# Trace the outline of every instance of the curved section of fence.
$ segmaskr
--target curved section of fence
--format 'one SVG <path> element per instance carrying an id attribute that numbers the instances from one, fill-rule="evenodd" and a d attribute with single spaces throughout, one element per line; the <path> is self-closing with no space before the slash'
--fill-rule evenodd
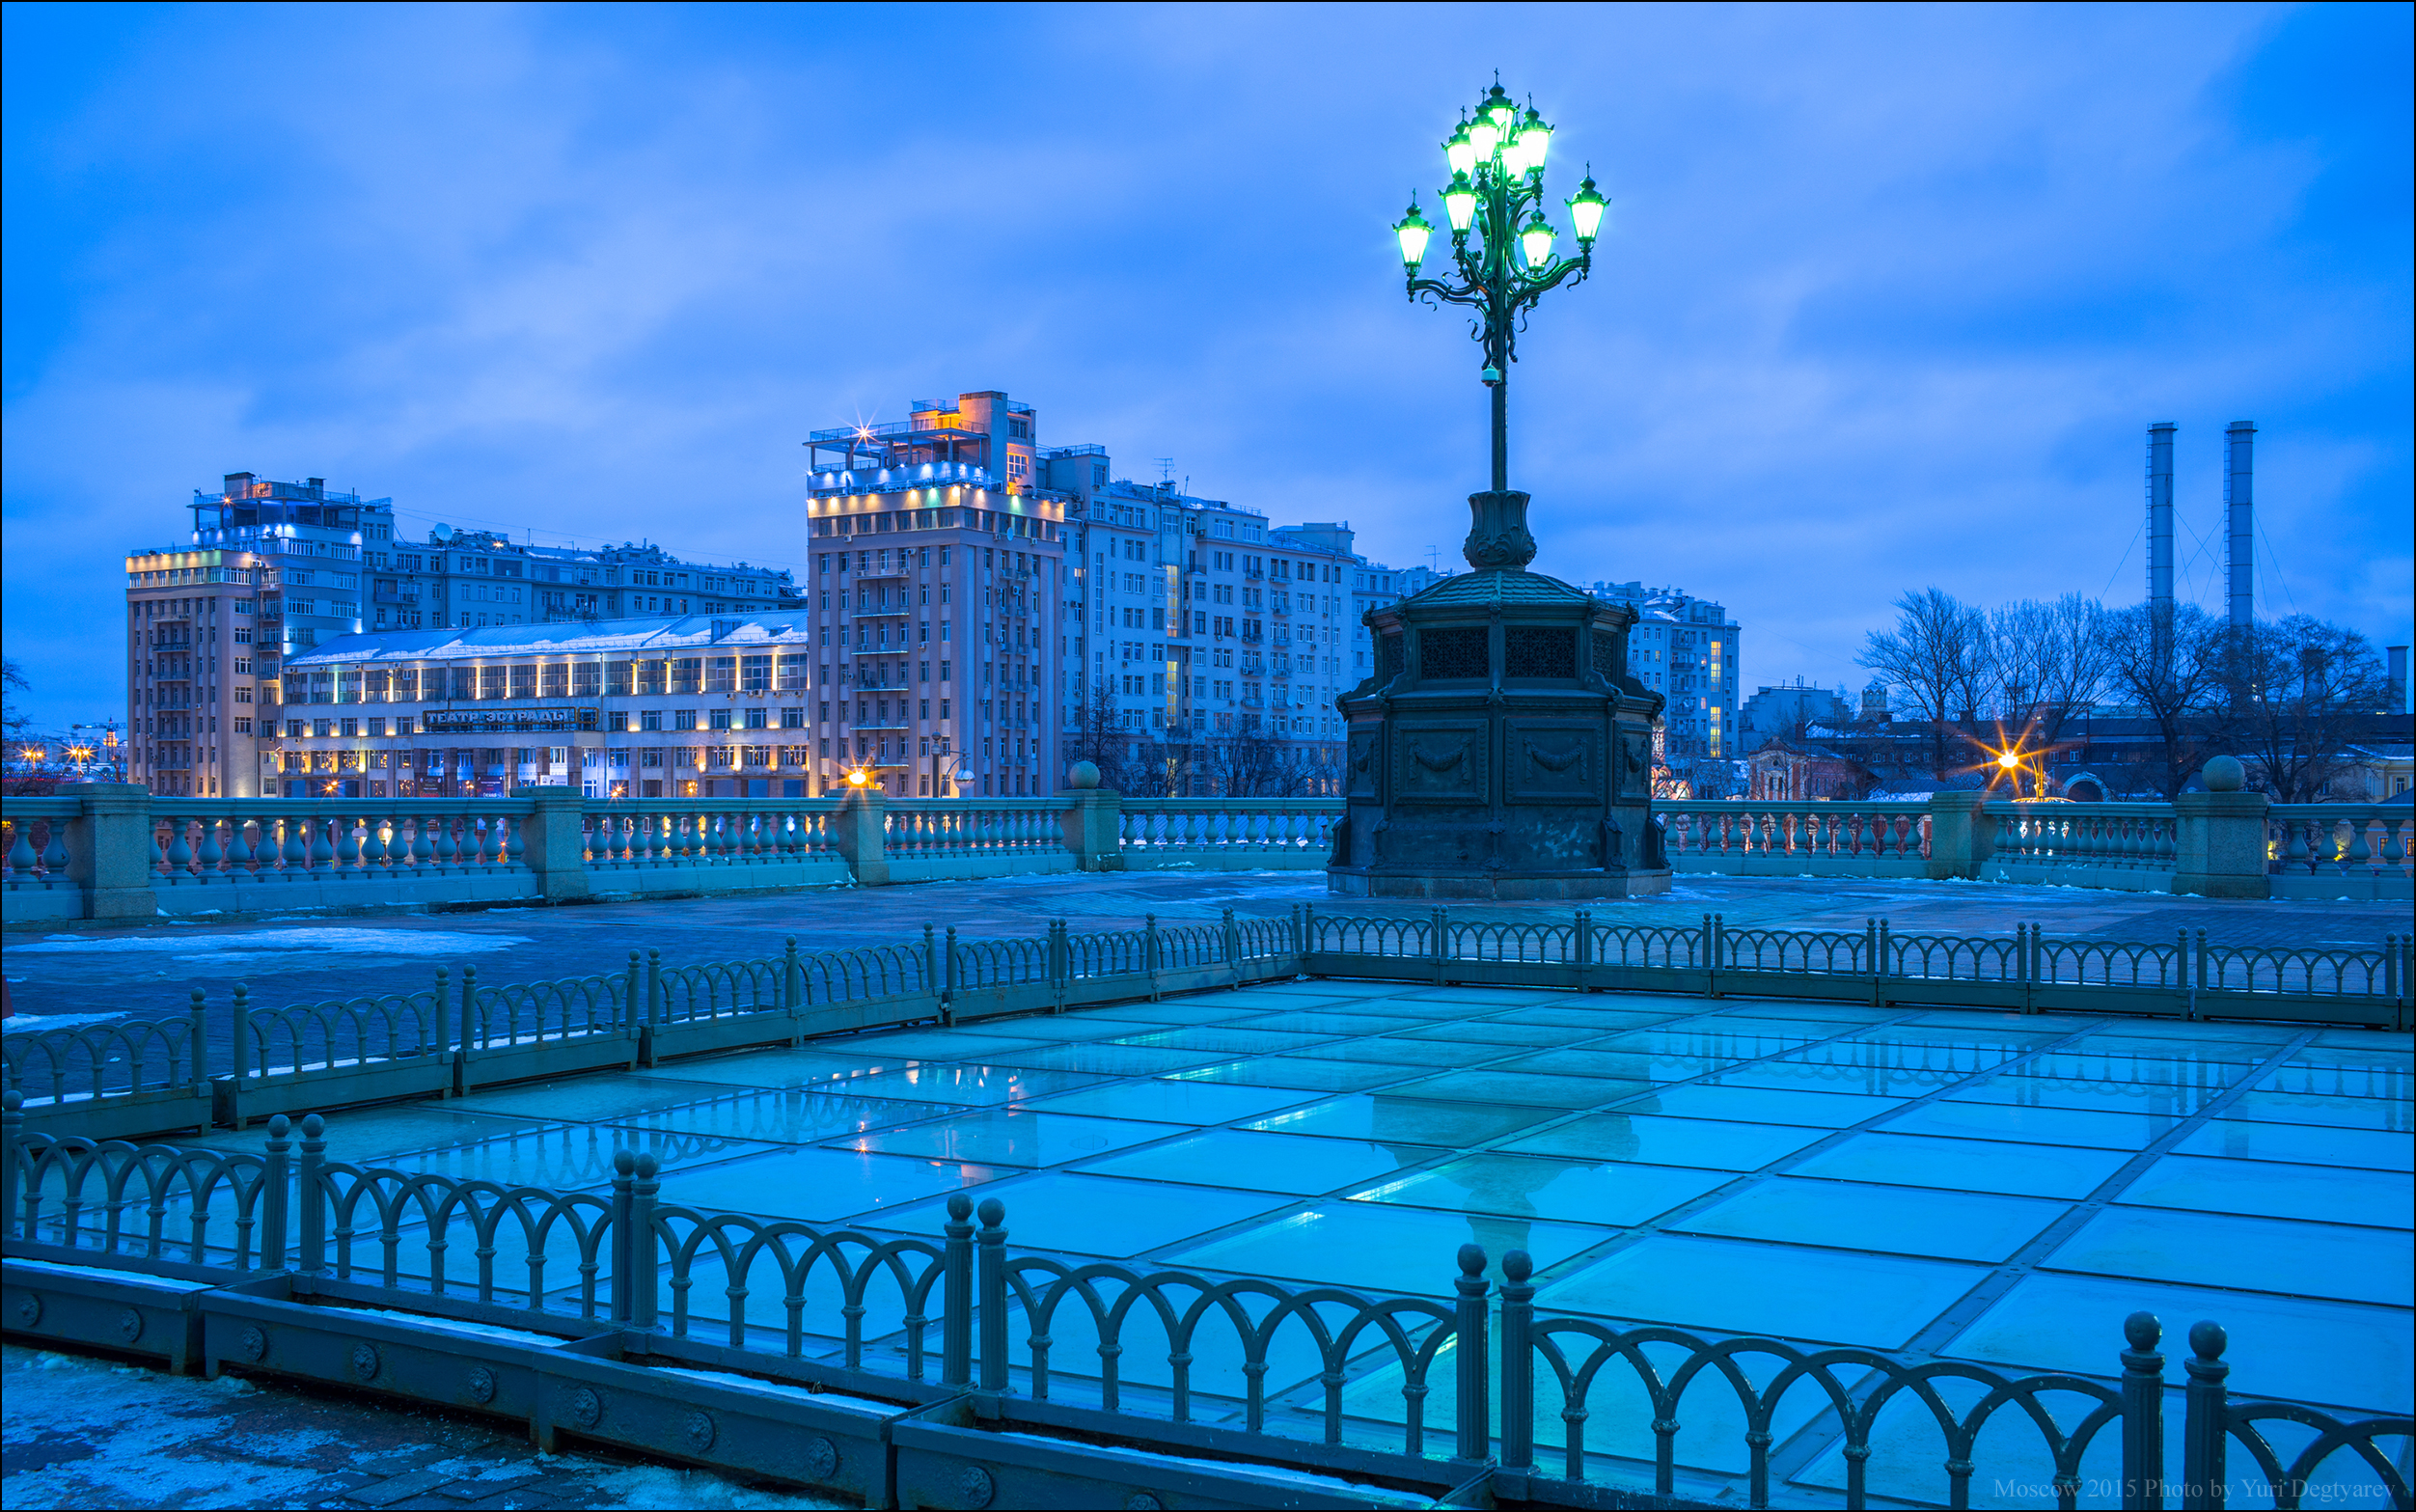
<path id="1" fill-rule="evenodd" d="M 1531 1256 L 1461 1245 L 1428 1293 L 1378 1293 L 1201 1270 L 1161 1270 L 1013 1249 L 1004 1202 L 951 1194 L 938 1238 L 817 1224 L 666 1202 L 657 1158 L 620 1149 L 602 1189 L 565 1192 L 331 1159 L 325 1121 L 273 1119 L 261 1156 L 29 1135 L 12 1092 L 6 1121 L 5 1252 L 52 1269 L 10 1268 L 11 1291 L 60 1282 L 60 1264 L 180 1280 L 207 1333 L 249 1364 L 272 1353 L 259 1318 L 273 1315 L 284 1337 L 377 1313 L 378 1337 L 474 1365 L 497 1345 L 496 1322 L 573 1333 L 609 1325 L 613 1349 L 583 1368 L 638 1392 L 655 1371 L 672 1400 L 695 1401 L 696 1366 L 791 1381 L 802 1368 L 874 1397 L 855 1410 L 946 1406 L 977 1392 L 987 1426 L 1065 1455 L 1078 1473 L 1109 1475 L 1136 1450 L 1245 1462 L 1242 1471 L 1332 1474 L 1537 1506 L 1600 1506 L 1632 1498 L 1706 1497 L 1759 1509 L 1834 1496 L 1846 1506 L 1970 1504 L 1975 1486 L 2027 1479 L 2062 1508 L 2110 1483 L 2127 1505 L 2218 1504 L 2259 1485 L 2279 1507 L 2355 1498 L 2409 1507 L 2405 1414 L 2346 1416 L 2303 1403 L 2233 1395 L 2222 1326 L 2197 1321 L 2180 1371 L 2168 1371 L 2161 1320 L 2142 1310 L 2106 1329 L 2105 1372 L 2018 1373 L 1938 1356 L 1737 1336 L 1541 1307 Z M 117 1350 L 145 1335 L 142 1317 L 96 1307 L 47 1317 L 38 1300 L 13 1308 L 13 1326 Z M 329 1378 L 356 1386 L 380 1378 L 380 1344 L 327 1350 Z M 709 1462 L 752 1452 L 692 1410 L 683 1452 Z M 994 1463 L 963 1495 L 986 1502 L 1008 1467 Z M 1882 1453 L 1885 1444 L 1928 1439 L 1940 1458 Z M 1843 1469 L 1842 1487 L 1807 1478 L 1823 1454 Z M 983 1453 L 971 1416 L 942 1434 Z M 295 1350 L 270 1363 L 309 1376 L 315 1355 Z M 774 1387 L 810 1401 L 827 1388 Z M 274 1289 L 230 1287 L 267 1273 Z M 496 1381 L 482 1364 L 455 1379 Z"/>

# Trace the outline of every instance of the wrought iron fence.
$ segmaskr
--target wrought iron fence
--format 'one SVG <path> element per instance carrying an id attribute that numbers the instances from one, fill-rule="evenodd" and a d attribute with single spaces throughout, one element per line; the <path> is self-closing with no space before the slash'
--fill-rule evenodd
<path id="1" fill-rule="evenodd" d="M 457 1362 L 476 1405 L 494 1406 L 499 1343 L 460 1325 L 509 1322 L 610 1343 L 611 1378 L 627 1395 L 695 1401 L 698 1364 L 781 1382 L 808 1366 L 887 1413 L 964 1403 L 992 1430 L 1054 1443 L 1060 1458 L 1110 1481 L 1150 1472 L 1128 1452 L 1201 1454 L 1304 1472 L 1346 1472 L 1431 1495 L 1484 1489 L 1499 1503 L 1592 1507 L 1621 1497 L 1679 1495 L 1681 1412 L 1733 1424 L 1744 1453 L 1740 1500 L 1768 1508 L 1778 1443 L 1809 1434 L 1838 1442 L 1847 1507 L 1927 1500 L 1870 1466 L 1878 1437 L 1907 1412 L 1943 1439 L 1949 1505 L 1967 1506 L 1973 1478 L 2044 1450 L 2057 1506 L 2073 1508 L 2110 1440 L 2122 1506 L 2222 1506 L 2238 1449 L 2283 1508 L 2355 1473 L 2395 1507 L 2411 1506 L 2403 1447 L 2416 1423 L 2399 1414 L 2348 1419 L 2308 1404 L 2232 1395 L 2224 1329 L 2205 1320 L 2188 1330 L 2177 1476 L 2165 1463 L 2168 1396 L 2159 1319 L 2131 1313 L 2105 1374 L 2015 1374 L 1958 1360 L 1698 1332 L 1538 1308 L 1532 1260 L 1463 1246 L 1429 1295 L 1383 1294 L 1209 1272 L 1154 1270 L 1011 1250 L 1003 1204 L 954 1194 L 940 1241 L 709 1210 L 665 1201 L 657 1158 L 619 1150 L 601 1189 L 563 1192 L 332 1159 L 324 1120 L 273 1118 L 261 1155 L 55 1137 L 23 1129 L 19 1094 L 7 1093 L 5 1242 L 8 1269 L 12 1333 L 120 1350 L 144 1339 L 143 1316 L 104 1337 L 106 1311 L 44 1306 L 44 1294 L 110 1295 L 110 1277 L 178 1278 L 212 1339 L 206 1361 L 314 1375 L 310 1350 L 269 1344 L 264 1327 L 328 1333 L 350 1347 L 319 1373 L 414 1395 L 380 1379 L 379 1345 L 359 1339 L 363 1306 L 380 1308 L 377 1337 Z M 707 1419 L 684 1451 L 708 1463 L 754 1463 Z M 1640 1423 L 1603 1410 L 1616 1391 L 1641 1392 L 1649 1416 Z M 575 1426 L 600 1433 L 604 1416 L 571 1395 Z M 836 1461 L 809 1455 L 809 1479 L 836 1473 Z M 260 1302 L 262 1275 L 282 1282 L 280 1300 Z"/>
<path id="2" fill-rule="evenodd" d="M 1074 931 L 1059 920 L 1042 936 L 971 941 L 926 927 L 920 940 L 806 952 L 790 938 L 781 955 L 675 966 L 635 949 L 624 972 L 528 983 L 481 985 L 474 967 L 437 971 L 430 988 L 270 1009 L 255 1007 L 238 982 L 221 1018 L 197 988 L 184 1017 L 0 1035 L 0 1067 L 47 1128 L 100 1137 L 157 1133 L 211 1120 L 240 1125 L 266 1114 L 659 1060 L 664 1056 L 801 1040 L 812 1034 L 1084 1004 L 1298 974 L 1469 983 L 1923 1003 L 2005 1009 L 2277 1020 L 2407 1029 L 2416 935 L 2388 935 L 2379 948 L 2221 946 L 2184 930 L 2166 943 L 2051 939 L 2032 924 L 2002 937 L 1900 933 L 1877 918 L 1861 931 L 1733 928 L 1712 914 L 1692 927 L 1606 925 L 1582 908 L 1560 920 L 1330 915 L 1298 905 L 1285 917 L 1168 924 L 1150 916 L 1139 930 Z"/>

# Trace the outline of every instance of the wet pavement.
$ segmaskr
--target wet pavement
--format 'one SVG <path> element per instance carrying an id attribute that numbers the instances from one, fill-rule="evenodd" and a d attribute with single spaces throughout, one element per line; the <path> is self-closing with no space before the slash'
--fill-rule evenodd
<path id="1" fill-rule="evenodd" d="M 617 1148 L 651 1150 L 663 1163 L 663 1202 L 890 1234 L 939 1235 L 950 1194 L 999 1197 L 1014 1252 L 1447 1297 L 1462 1244 L 1533 1255 L 1539 1310 L 1864 1348 L 2004 1369 L 2113 1376 L 2124 1317 L 2144 1307 L 2163 1319 L 2173 1425 L 2189 1325 L 2211 1318 L 2229 1329 L 2233 1390 L 2310 1402 L 2346 1416 L 2408 1412 L 2416 1342 L 2410 1219 L 2416 1152 L 2416 1038 L 2365 1030 L 1306 979 L 1046 1015 L 883 1031 L 332 1114 L 329 1157 L 358 1164 L 600 1193 Z M 1945 1500 L 1944 1446 L 1912 1405 L 1882 1423 L 1867 1467 L 1875 1490 L 1919 1502 Z M 1844 1486 L 1839 1444 L 1813 1430 L 1809 1397 L 1779 1416 L 1773 1472 L 1807 1498 Z M 1398 1441 L 1405 1402 L 1397 1366 L 1359 1364 L 1345 1390 L 1346 1430 L 1356 1442 Z M 1273 1355 L 1267 1382 L 1276 1430 L 1315 1434 L 1325 1400 L 1314 1354 L 1287 1346 Z M 1679 1463 L 1708 1475 L 1741 1470 L 1743 1418 L 1689 1396 Z M 703 1276 L 686 1293 L 695 1325 L 718 1336 L 737 1287 L 776 1325 L 783 1286 L 770 1257 L 745 1278 Z M 1098 1369 L 1087 1323 L 1060 1312 L 1053 1327 L 1053 1394 L 1080 1400 Z M 1634 1400 L 1590 1401 L 1589 1447 L 1650 1459 L 1650 1416 Z M 1230 1349 L 1201 1344 L 1190 1372 L 1202 1420 L 1236 1409 L 1242 1371 Z M 1128 1389 L 1152 1390 L 1168 1348 L 1140 1308 L 1122 1345 Z M 822 1281 L 805 1294 L 806 1357 L 831 1355 L 840 1296 Z M 1563 1403 L 1548 1373 L 1539 1383 L 1539 1442 L 1556 1453 Z M 867 1333 L 893 1348 L 901 1302 L 866 1296 Z M 1998 1443 L 1991 1466 L 2044 1486 L 2053 1470 Z M 566 1486 L 522 1505 L 635 1505 Z M 426 1276 L 425 1233 L 401 1233 L 400 1274 Z M 398 1476 L 476 1458 L 442 1442 Z M 307 1457 L 275 1470 L 299 1489 L 313 1468 L 355 1467 Z M 260 1128 L 194 1142 L 257 1149 Z M 2325 1482 L 2325 1504 L 2362 1504 L 2352 1485 Z M 1448 1427 L 1448 1399 L 1426 1402 L 1429 1432 Z M 493 1440 L 497 1475 L 529 1459 Z M 10 1452 L 30 1426 L 10 1393 Z M 2028 1504 L 1974 1486 L 1976 1506 Z M 374 1264 L 380 1241 L 362 1233 L 357 1259 Z"/>
<path id="2" fill-rule="evenodd" d="M 1301 903 L 1335 913 L 1422 915 L 1419 905 L 1328 897 L 1322 872 L 1207 873 L 1169 871 L 1033 876 L 868 889 L 838 887 L 751 896 L 355 917 L 299 916 L 223 923 L 164 920 L 146 925 L 10 932 L 0 951 L 18 1016 L 11 1030 L 57 1027 L 116 1017 L 181 1015 L 196 986 L 221 1014 L 236 982 L 248 984 L 255 1005 L 271 1006 L 427 987 L 436 969 L 475 968 L 481 982 L 517 982 L 613 972 L 648 948 L 674 965 L 777 954 L 791 935 L 807 949 L 917 938 L 926 924 L 969 938 L 1037 934 L 1060 917 L 1079 929 L 1135 928 L 1149 915 L 1172 921 L 1214 918 L 1226 907 L 1245 917 L 1280 916 Z M 1954 882 L 1680 876 L 1668 895 L 1594 904 L 1603 921 L 1688 926 L 1716 912 L 1733 926 L 1860 930 L 1868 918 L 1887 918 L 1898 932 L 2007 935 L 2019 923 L 2039 923 L 2051 936 L 2163 942 L 2201 928 L 2215 942 L 2267 946 L 2375 945 L 2412 926 L 2404 903 L 2229 901 L 2089 890 Z M 1454 906 L 1469 917 L 1567 917 L 1568 904 Z"/>
<path id="3" fill-rule="evenodd" d="M 1459 1245 L 1533 1254 L 1541 1307 L 2033 1368 L 2109 1374 L 2126 1314 L 2150 1307 L 2177 1331 L 2209 1316 L 2232 1328 L 2233 1387 L 2348 1409 L 2407 1411 L 2411 1346 L 2411 1164 L 2416 1049 L 2407 1033 L 2347 1030 L 1309 979 L 1050 1015 L 863 1034 L 332 1116 L 330 1158 L 496 1181 L 602 1190 L 615 1148 L 650 1149 L 664 1162 L 664 1202 L 936 1237 L 955 1191 L 1001 1198 L 1016 1249 L 1390 1291 L 1447 1294 Z M 719 1282 L 689 1294 L 700 1319 L 727 1317 Z M 1057 1368 L 1083 1374 L 1080 1342 L 1059 1337 Z M 256 1148 L 260 1130 L 202 1141 Z"/>
<path id="4" fill-rule="evenodd" d="M 0 1388 L 8 1407 L 0 1427 L 0 1499 L 10 1508 L 179 1508 L 265 1507 L 445 1509 L 823 1508 L 849 1504 L 796 1490 L 747 1486 L 707 1471 L 645 1461 L 603 1449 L 548 1455 L 534 1450 L 523 1427 L 268 1380 L 181 1378 L 141 1365 L 9 1344 L 0 1350 Z"/>

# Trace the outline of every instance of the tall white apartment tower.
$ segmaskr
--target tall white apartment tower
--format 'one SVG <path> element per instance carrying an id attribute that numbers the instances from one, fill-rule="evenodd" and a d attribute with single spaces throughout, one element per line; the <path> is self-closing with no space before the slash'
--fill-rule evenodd
<path id="1" fill-rule="evenodd" d="M 329 490 L 321 478 L 289 484 L 242 473 L 227 475 L 219 493 L 195 492 L 190 544 L 135 551 L 127 554 L 128 780 L 166 795 L 251 798 L 274 792 L 276 720 L 279 668 L 285 655 L 362 628 L 361 568 L 365 543 L 393 537 L 392 501 Z"/>

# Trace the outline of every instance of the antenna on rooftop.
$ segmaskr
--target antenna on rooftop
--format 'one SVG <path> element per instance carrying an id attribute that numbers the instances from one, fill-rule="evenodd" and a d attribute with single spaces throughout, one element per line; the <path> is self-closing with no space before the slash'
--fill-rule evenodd
<path id="1" fill-rule="evenodd" d="M 1173 459 L 1169 457 L 1160 457 L 1154 459 L 1160 467 L 1162 475 L 1161 481 L 1162 484 L 1171 482 L 1171 472 Z"/>

